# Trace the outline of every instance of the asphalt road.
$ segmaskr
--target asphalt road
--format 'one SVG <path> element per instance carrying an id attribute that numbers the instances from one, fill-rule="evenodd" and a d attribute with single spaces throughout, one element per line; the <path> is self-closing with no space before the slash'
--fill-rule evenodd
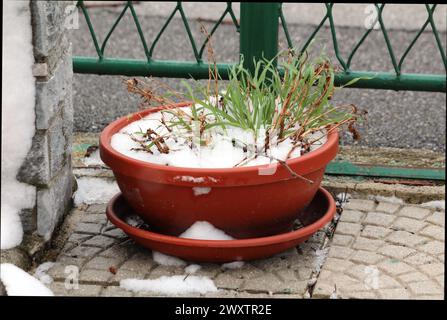
<path id="1" fill-rule="evenodd" d="M 357 144 L 374 147 L 381 146 L 407 148 L 422 148 L 445 152 L 446 102 L 446 93 L 408 92 L 398 92 L 387 90 L 343 89 L 335 96 L 335 102 L 352 103 L 368 111 L 367 121 L 359 125 L 363 139 Z M 88 132 L 99 132 L 105 126 L 116 118 L 138 110 L 138 98 L 127 93 L 122 76 L 74 75 L 74 85 L 75 131 Z M 432 32 L 424 32 L 403 64 L 403 72 L 441 74 L 445 72 Z M 105 52 L 106 56 L 139 59 L 144 59 L 143 49 L 131 16 L 127 13 L 111 37 Z M 392 71 L 392 66 L 381 31 L 373 31 L 357 53 L 352 64 L 352 70 Z M 192 50 L 181 20 L 174 18 L 156 48 L 154 58 L 170 60 L 194 60 Z M 229 62 L 238 60 L 238 34 L 232 24 L 222 24 L 216 33 L 213 40 L 217 60 L 221 62 Z M 102 40 L 118 15 L 117 8 L 91 8 L 90 15 L 96 32 Z M 73 55 L 96 56 L 84 18 L 80 17 L 80 29 L 72 31 Z M 346 58 L 350 50 L 365 31 L 360 25 L 345 25 L 336 29 L 341 53 Z M 406 29 L 399 25 L 388 34 L 396 55 L 400 57 L 417 32 L 414 23 Z M 141 11 L 140 22 L 147 39 L 153 39 L 160 29 L 166 18 L 148 12 L 146 4 Z M 295 44 L 299 47 L 314 28 L 311 24 L 291 23 L 288 28 Z M 334 56 L 330 38 L 330 29 L 326 27 L 319 32 L 315 49 L 323 45 L 330 56 Z M 189 23 L 195 39 L 203 39 L 198 21 L 194 20 Z M 174 88 L 181 89 L 180 79 L 162 79 Z M 441 38 L 445 48 L 446 32 L 442 26 Z M 202 22 L 209 31 L 212 27 L 213 23 L 207 20 Z M 285 46 L 285 37 L 280 29 L 280 45 Z M 354 144 L 346 135 L 343 139 L 344 144 Z"/>

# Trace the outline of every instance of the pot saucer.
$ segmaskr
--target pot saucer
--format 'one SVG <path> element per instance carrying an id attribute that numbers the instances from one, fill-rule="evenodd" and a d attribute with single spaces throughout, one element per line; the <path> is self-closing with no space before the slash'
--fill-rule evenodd
<path id="1" fill-rule="evenodd" d="M 182 238 L 161 234 L 131 226 L 125 222 L 125 217 L 134 213 L 120 192 L 109 201 L 106 211 L 107 218 L 116 226 L 121 229 L 131 238 L 139 244 L 150 249 L 187 260 L 201 262 L 216 262 L 220 263 L 241 260 L 252 260 L 265 258 L 284 251 L 303 242 L 328 223 L 334 216 L 336 209 L 335 201 L 329 192 L 320 187 L 314 198 L 304 211 L 301 221 L 304 226 L 296 230 L 272 236 L 235 240 L 202 240 Z"/>

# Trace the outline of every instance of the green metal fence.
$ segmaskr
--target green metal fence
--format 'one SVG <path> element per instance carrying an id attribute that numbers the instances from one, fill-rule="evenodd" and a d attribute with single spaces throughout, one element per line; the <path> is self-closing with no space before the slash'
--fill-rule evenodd
<path id="1" fill-rule="evenodd" d="M 208 70 L 208 63 L 202 60 L 208 39 L 199 44 L 193 37 L 189 23 L 181 2 L 177 3 L 159 32 L 152 41 L 148 43 L 131 0 L 124 4 L 121 12 L 102 42 L 100 43 L 91 22 L 87 7 L 82 0 L 76 3 L 82 12 L 88 26 L 97 55 L 96 57 L 73 56 L 73 71 L 79 73 L 136 76 L 147 76 L 207 79 L 209 75 Z M 367 29 L 359 39 L 345 60 L 340 53 L 338 40 L 332 12 L 334 3 L 325 3 L 326 14 L 299 50 L 303 53 L 325 23 L 329 23 L 332 42 L 336 58 L 342 69 L 336 74 L 335 85 L 343 85 L 355 78 L 364 78 L 351 86 L 359 88 L 446 92 L 446 74 L 412 74 L 402 72 L 405 60 L 424 31 L 430 26 L 444 69 L 447 71 L 446 55 L 433 16 L 438 5 L 425 4 L 427 19 L 403 53 L 401 57 L 397 57 L 393 49 L 383 17 L 384 4 L 374 4 L 377 11 L 378 24 L 383 35 L 394 72 L 379 72 L 351 70 L 351 63 L 354 57 L 373 29 Z M 210 31 L 211 37 L 228 15 L 240 36 L 240 53 L 244 55 L 248 68 L 254 57 L 274 58 L 278 50 L 278 29 L 282 28 L 289 48 L 296 48 L 293 44 L 283 12 L 281 3 L 240 3 L 240 23 L 236 18 L 232 2 L 227 2 L 225 9 Z M 196 61 L 170 61 L 153 59 L 153 53 L 163 34 L 175 15 L 179 15 L 184 25 Z M 146 59 L 142 60 L 115 58 L 106 56 L 106 48 L 111 35 L 118 26 L 124 15 L 130 12 L 136 27 Z M 445 169 L 409 169 L 402 170 L 377 167 L 373 170 L 367 170 L 345 163 L 332 163 L 326 172 L 334 174 L 368 175 L 386 177 L 401 177 L 425 179 L 445 180 Z M 217 67 L 222 78 L 226 79 L 233 63 L 218 63 Z"/>

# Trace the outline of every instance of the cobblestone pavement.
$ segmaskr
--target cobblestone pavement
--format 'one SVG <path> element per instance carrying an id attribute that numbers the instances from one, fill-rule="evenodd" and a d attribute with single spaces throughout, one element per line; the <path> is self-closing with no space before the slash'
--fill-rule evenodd
<path id="1" fill-rule="evenodd" d="M 417 206 L 403 205 L 382 202 L 377 204 L 373 201 L 365 200 L 353 200 L 345 206 L 329 248 L 328 257 L 320 273 L 312 295 L 313 298 L 326 298 L 331 296 L 341 298 L 362 298 L 399 299 L 444 299 L 444 260 L 445 212 Z"/>
<path id="2" fill-rule="evenodd" d="M 47 273 L 55 280 L 50 286 L 55 295 L 84 296 L 160 296 L 160 294 L 147 292 L 133 293 L 120 288 L 120 280 L 129 278 L 146 279 L 153 279 L 163 276 L 186 275 L 184 267 L 158 265 L 152 258 L 152 252 L 136 244 L 121 231 L 106 220 L 105 211 L 105 205 L 92 205 L 81 209 L 74 209 L 74 213 L 82 216 L 63 248 L 54 265 Z M 323 247 L 327 241 L 326 230 L 321 230 L 304 244 L 269 259 L 247 262 L 239 269 L 226 269 L 217 264 L 202 264 L 202 268 L 193 275 L 200 276 L 206 276 L 212 279 L 219 291 L 211 294 L 206 294 L 206 297 L 287 297 L 301 298 L 307 294 L 309 285 L 314 285 L 316 280 L 314 276 L 321 266 Z M 66 287 L 64 283 L 73 277 L 78 277 L 78 289 Z"/>
<path id="3" fill-rule="evenodd" d="M 289 298 L 325 298 L 442 299 L 444 278 L 444 234 L 445 212 L 421 206 L 353 199 L 345 205 L 333 235 L 331 233 L 335 224 L 331 223 L 305 243 L 284 253 L 267 259 L 247 262 L 240 269 L 225 269 L 219 264 L 204 264 L 194 275 L 211 277 L 219 291 L 202 295 L 208 297 L 266 297 Z M 173 275 L 186 275 L 184 267 L 164 266 L 155 262 L 150 251 L 135 244 L 123 233 L 108 222 L 104 213 L 106 205 L 92 205 L 74 209 L 71 215 L 80 215 L 79 223 L 74 227 L 55 263 L 48 273 L 55 281 L 49 285 L 55 295 L 84 296 L 160 296 L 161 294 L 146 292 L 133 293 L 120 288 L 120 280 L 129 278 L 150 279 Z M 64 284 L 74 277 L 79 279 L 77 290 Z"/>

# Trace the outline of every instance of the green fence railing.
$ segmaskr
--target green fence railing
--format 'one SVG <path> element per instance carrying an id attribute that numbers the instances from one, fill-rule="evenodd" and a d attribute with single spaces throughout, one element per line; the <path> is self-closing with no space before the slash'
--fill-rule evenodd
<path id="1" fill-rule="evenodd" d="M 148 42 L 131 1 L 125 3 L 122 10 L 101 43 L 98 40 L 87 8 L 83 1 L 78 1 L 77 6 L 82 12 L 90 32 L 97 56 L 93 57 L 73 56 L 73 70 L 77 73 L 84 73 L 110 75 L 145 76 L 208 79 L 208 62 L 202 60 L 208 39 L 199 44 L 193 36 L 181 1 L 177 3 L 158 33 L 151 42 Z M 393 67 L 393 72 L 380 72 L 352 70 L 351 63 L 354 57 L 373 29 L 367 29 L 357 41 L 345 60 L 340 53 L 338 39 L 332 11 L 335 3 L 325 3 L 326 13 L 309 37 L 304 41 L 304 45 L 298 49 L 303 52 L 327 22 L 330 28 L 332 43 L 336 58 L 342 69 L 336 73 L 335 85 L 343 85 L 355 78 L 363 78 L 351 86 L 359 88 L 446 92 L 446 74 L 425 74 L 403 73 L 403 66 L 406 59 L 420 37 L 430 26 L 433 39 L 439 52 L 439 58 L 447 72 L 446 54 L 433 15 L 439 5 L 433 4 L 425 4 L 427 18 L 400 58 L 395 54 L 383 16 L 386 4 L 375 4 L 380 31 L 384 38 L 388 54 Z M 282 3 L 240 3 L 240 23 L 237 19 L 231 2 L 227 2 L 224 10 L 209 32 L 211 37 L 227 16 L 231 18 L 233 25 L 240 34 L 240 53 L 244 55 L 244 61 L 247 63 L 262 55 L 267 58 L 275 57 L 278 49 L 278 28 L 284 32 L 288 47 L 297 49 L 293 44 L 283 12 Z M 179 15 L 186 31 L 196 61 L 178 61 L 154 60 L 153 53 L 162 36 L 175 15 Z M 106 48 L 111 35 L 118 26 L 124 15 L 130 11 L 146 58 L 141 60 L 110 57 L 106 55 Z M 400 173 L 405 177 L 441 180 L 445 180 L 445 170 L 437 169 L 412 169 L 414 174 Z M 232 63 L 217 63 L 220 77 L 227 80 Z M 388 168 L 371 170 L 371 175 L 380 176 L 397 176 Z M 335 164 L 327 170 L 332 173 L 342 173 L 346 167 Z M 351 166 L 348 174 L 357 174 Z"/>

